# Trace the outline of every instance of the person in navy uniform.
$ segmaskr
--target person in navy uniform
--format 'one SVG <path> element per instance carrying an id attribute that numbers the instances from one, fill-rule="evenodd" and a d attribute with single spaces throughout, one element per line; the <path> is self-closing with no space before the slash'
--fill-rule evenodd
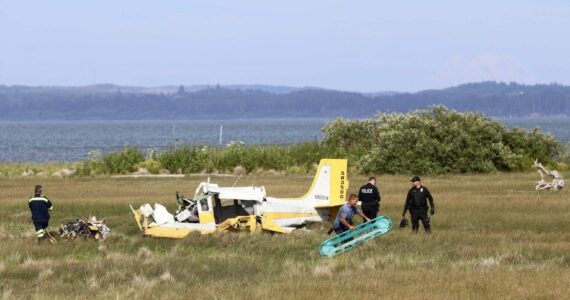
<path id="1" fill-rule="evenodd" d="M 358 197 L 361 202 L 361 207 L 364 214 L 370 219 L 376 219 L 377 215 L 380 208 L 380 204 L 381 198 L 380 193 L 376 186 L 376 177 L 370 177 L 367 183 L 360 188 Z"/>
<path id="2" fill-rule="evenodd" d="M 435 210 L 433 198 L 427 187 L 421 185 L 421 181 L 419 176 L 414 176 L 411 180 L 413 186 L 408 192 L 402 216 L 405 217 L 406 212 L 409 210 L 411 215 L 412 229 L 414 233 L 417 233 L 419 228 L 419 220 L 421 220 L 426 233 L 431 233 L 430 221 L 430 217 L 427 213 L 429 209 L 431 215 L 435 214 Z M 429 207 L 428 206 L 428 200 L 429 202 Z"/>
<path id="3" fill-rule="evenodd" d="M 356 206 L 359 199 L 355 194 L 351 194 L 347 202 L 341 207 L 333 225 L 332 229 L 337 233 L 335 234 L 340 234 L 348 230 L 353 231 L 354 229 L 354 224 L 352 219 L 355 214 L 359 215 L 361 217 L 366 221 L 370 221 L 370 219 L 363 214 Z"/>
<path id="4" fill-rule="evenodd" d="M 46 238 L 46 229 L 47 229 L 50 217 L 49 211 L 53 209 L 51 201 L 46 197 L 42 193 L 42 185 L 36 185 L 34 191 L 34 196 L 30 198 L 28 202 L 32 217 L 32 220 L 35 227 L 36 233 L 38 239 L 38 243 L 43 242 Z"/>

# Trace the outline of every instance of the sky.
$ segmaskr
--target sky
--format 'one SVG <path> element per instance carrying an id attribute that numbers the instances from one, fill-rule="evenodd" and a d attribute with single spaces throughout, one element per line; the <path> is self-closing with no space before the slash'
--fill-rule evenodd
<path id="1" fill-rule="evenodd" d="M 110 1 L 52 1 L 0 0 L 0 85 L 49 85 L 72 86 L 106 83 L 137 86 L 212 84 L 264 84 L 302 87 L 307 86 L 363 92 L 388 91 L 414 91 L 448 87 L 463 83 L 491 80 L 529 84 L 554 82 L 570 86 L 570 1 L 545 0 L 541 1 L 514 0 L 494 1 L 359 1 L 311 0 L 265 1 L 198 1 L 182 0 L 158 1 L 132 0 Z"/>

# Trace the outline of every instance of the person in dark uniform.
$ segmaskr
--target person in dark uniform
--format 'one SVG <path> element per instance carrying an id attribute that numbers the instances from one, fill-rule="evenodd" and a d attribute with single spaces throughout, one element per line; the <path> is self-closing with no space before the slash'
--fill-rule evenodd
<path id="1" fill-rule="evenodd" d="M 376 181 L 375 177 L 370 177 L 367 184 L 363 185 L 360 189 L 358 198 L 360 199 L 361 203 L 361 207 L 364 214 L 370 219 L 376 219 L 380 206 L 381 197 L 379 192 L 376 186 Z"/>
<path id="2" fill-rule="evenodd" d="M 42 185 L 36 185 L 35 187 L 34 196 L 29 199 L 29 207 L 31 212 L 32 218 L 33 223 L 35 227 L 36 233 L 38 239 L 38 243 L 43 242 L 46 238 L 46 229 L 47 229 L 50 217 L 49 211 L 53 209 L 52 204 L 49 199 L 42 194 Z"/>
<path id="3" fill-rule="evenodd" d="M 421 185 L 421 181 L 419 176 L 414 176 L 411 180 L 413 186 L 408 192 L 402 216 L 405 217 L 406 211 L 410 210 L 413 233 L 417 233 L 419 226 L 419 220 L 421 220 L 426 233 L 431 233 L 430 220 L 430 216 L 427 214 L 428 210 L 428 200 L 429 202 L 429 211 L 432 216 L 435 212 L 433 197 L 427 187 Z"/>

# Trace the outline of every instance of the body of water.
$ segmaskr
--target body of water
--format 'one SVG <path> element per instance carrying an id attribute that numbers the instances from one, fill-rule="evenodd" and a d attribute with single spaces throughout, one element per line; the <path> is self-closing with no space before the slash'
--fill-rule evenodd
<path id="1" fill-rule="evenodd" d="M 88 159 L 88 151 L 99 150 L 104 153 L 120 150 L 126 145 L 133 145 L 144 151 L 153 148 L 159 151 L 174 146 L 174 138 L 177 145 L 192 144 L 198 144 L 219 145 L 220 128 L 222 125 L 222 146 L 232 141 L 242 141 L 247 144 L 287 144 L 320 139 L 322 134 L 320 130 L 327 120 L 323 119 L 284 119 L 276 120 L 186 121 L 94 121 L 68 122 L 0 122 L 0 161 L 35 162 L 60 161 L 74 161 Z"/>
<path id="2" fill-rule="evenodd" d="M 307 141 L 320 140 L 322 136 L 321 128 L 330 120 L 324 119 L 284 119 L 272 120 L 256 119 L 254 120 L 237 120 L 215 121 L 210 120 L 190 121 L 92 121 L 70 122 L 0 122 L 0 161 L 19 162 L 75 161 L 87 159 L 89 151 L 98 150 L 104 153 L 120 150 L 126 145 L 133 145 L 145 152 L 153 148 L 157 151 L 173 147 L 175 138 L 177 145 L 190 144 L 198 144 L 219 145 L 220 126 L 222 126 L 222 146 L 232 141 L 242 141 L 247 144 L 289 144 Z M 536 127 L 553 134 L 564 143 L 570 140 L 570 119 L 508 119 L 503 121 L 510 127 L 514 126 L 528 129 Z"/>

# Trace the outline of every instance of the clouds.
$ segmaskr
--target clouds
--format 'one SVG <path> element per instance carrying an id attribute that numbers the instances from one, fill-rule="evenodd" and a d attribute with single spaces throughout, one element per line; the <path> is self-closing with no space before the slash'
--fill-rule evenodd
<path id="1" fill-rule="evenodd" d="M 534 83 L 536 80 L 531 71 L 518 61 L 511 55 L 492 53 L 482 53 L 471 56 L 461 55 L 455 55 L 445 62 L 441 69 L 436 72 L 435 77 L 436 82 L 442 86 L 448 86 L 455 85 L 467 82 L 476 82 L 493 80 L 497 81 L 527 83 Z"/>

